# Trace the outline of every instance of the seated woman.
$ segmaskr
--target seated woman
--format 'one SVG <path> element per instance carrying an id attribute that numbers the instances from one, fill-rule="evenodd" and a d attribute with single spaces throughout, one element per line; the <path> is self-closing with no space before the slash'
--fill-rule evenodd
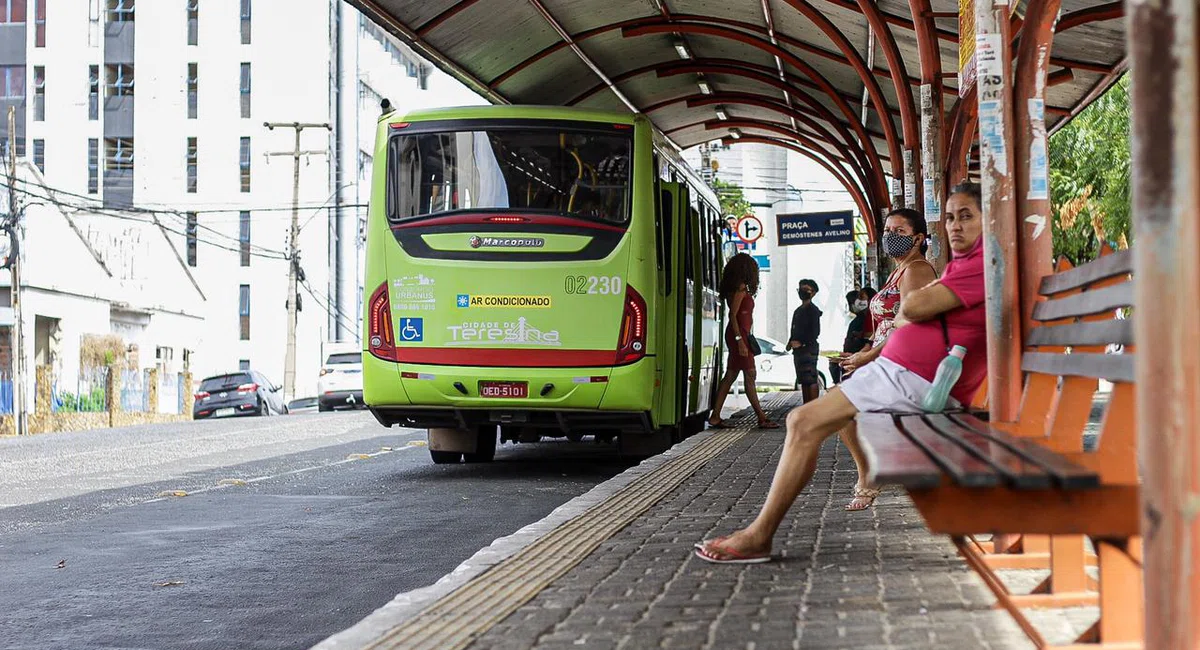
<path id="1" fill-rule="evenodd" d="M 982 210 L 979 185 L 965 184 L 953 188 L 943 216 L 953 257 L 942 278 L 906 297 L 879 359 L 864 366 L 820 398 L 789 412 L 785 445 L 766 501 L 752 525 L 727 537 L 697 543 L 696 554 L 703 559 L 717 563 L 756 563 L 770 561 L 772 540 L 788 509 L 814 475 L 821 445 L 831 434 L 853 426 L 858 412 L 921 412 L 920 404 L 950 346 L 963 345 L 968 351 L 948 408 L 968 403 L 983 381 L 987 372 Z"/>

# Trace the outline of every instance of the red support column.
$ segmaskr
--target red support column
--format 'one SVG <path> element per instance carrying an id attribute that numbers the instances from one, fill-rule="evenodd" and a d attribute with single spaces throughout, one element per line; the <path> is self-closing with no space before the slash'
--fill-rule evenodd
<path id="1" fill-rule="evenodd" d="M 930 239 L 929 260 L 939 272 L 944 268 L 949 256 L 944 225 L 941 218 L 944 201 L 943 135 L 945 118 L 943 95 L 941 56 L 937 38 L 937 30 L 929 0 L 909 0 L 910 10 L 913 16 L 921 68 L 920 106 L 922 179 L 918 194 L 922 199 L 920 208 L 929 224 Z"/>
<path id="2" fill-rule="evenodd" d="M 981 0 L 975 3 L 978 113 L 983 197 L 985 276 L 987 299 L 989 411 L 992 421 L 1009 422 L 1016 420 L 1021 394 L 1019 297 L 1017 279 L 1018 270 L 1016 212 L 1013 177 L 1014 172 L 1013 139 L 1011 29 L 1008 2 Z"/>
<path id="3" fill-rule="evenodd" d="M 1132 65 L 1132 129 L 1135 314 L 1137 396 L 1136 401 L 1140 474 L 1142 478 L 1142 529 L 1144 545 L 1145 649 L 1180 650 L 1200 647 L 1200 520 L 1195 514 L 1200 486 L 1200 346 L 1196 345 L 1195 325 L 1200 319 L 1200 165 L 1200 86 L 1197 6 L 1193 0 L 1165 0 L 1159 3 L 1139 2 L 1128 4 L 1127 45 Z"/>
<path id="4" fill-rule="evenodd" d="M 1052 209 L 1050 198 L 1047 130 L 1044 117 L 1048 64 L 1061 0 L 1029 0 L 1017 58 L 1014 99 L 1016 150 L 1016 195 L 1018 203 L 1019 259 L 1019 277 L 1022 335 L 1027 334 L 1032 324 L 1032 310 L 1037 298 L 1041 278 L 1053 272 Z"/>

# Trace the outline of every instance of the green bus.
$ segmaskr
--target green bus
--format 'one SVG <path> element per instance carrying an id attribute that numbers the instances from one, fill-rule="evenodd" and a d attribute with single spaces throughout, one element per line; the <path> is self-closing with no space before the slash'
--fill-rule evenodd
<path id="1" fill-rule="evenodd" d="M 434 463 L 492 461 L 498 442 L 539 441 L 543 436 L 616 440 L 623 454 L 652 454 L 703 428 L 720 375 L 722 308 L 716 289 L 724 252 L 718 200 L 646 117 L 559 107 L 483 106 L 384 114 L 378 125 L 367 229 L 365 283 L 364 400 L 380 424 L 429 429 L 429 449 Z"/>

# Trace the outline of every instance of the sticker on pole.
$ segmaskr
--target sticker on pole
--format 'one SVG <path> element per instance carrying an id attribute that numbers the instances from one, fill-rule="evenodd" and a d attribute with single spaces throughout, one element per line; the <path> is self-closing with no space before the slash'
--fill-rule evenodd
<path id="1" fill-rule="evenodd" d="M 763 229 L 761 221 L 756 217 L 751 215 L 747 215 L 739 219 L 736 225 L 735 231 L 738 237 L 744 242 L 748 244 L 753 244 L 763 236 Z"/>

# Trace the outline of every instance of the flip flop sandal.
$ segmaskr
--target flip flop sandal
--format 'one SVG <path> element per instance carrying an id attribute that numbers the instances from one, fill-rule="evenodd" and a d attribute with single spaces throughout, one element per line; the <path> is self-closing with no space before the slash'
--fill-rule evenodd
<path id="1" fill-rule="evenodd" d="M 716 423 L 708 422 L 708 428 L 713 429 L 727 429 L 731 428 L 726 422 L 725 420 L 720 420 Z"/>
<path id="2" fill-rule="evenodd" d="M 714 543 L 710 542 L 694 550 L 696 556 L 708 562 L 716 564 L 756 564 L 771 562 L 770 553 L 749 555 L 745 555 L 721 548 Z"/>
<path id="3" fill-rule="evenodd" d="M 854 498 L 850 503 L 846 505 L 844 509 L 852 512 L 865 510 L 871 507 L 874 503 L 876 499 L 881 493 L 881 489 L 871 488 L 859 488 L 854 490 Z M 865 504 L 860 507 L 855 507 L 855 502 L 860 500 L 865 500 Z"/>

